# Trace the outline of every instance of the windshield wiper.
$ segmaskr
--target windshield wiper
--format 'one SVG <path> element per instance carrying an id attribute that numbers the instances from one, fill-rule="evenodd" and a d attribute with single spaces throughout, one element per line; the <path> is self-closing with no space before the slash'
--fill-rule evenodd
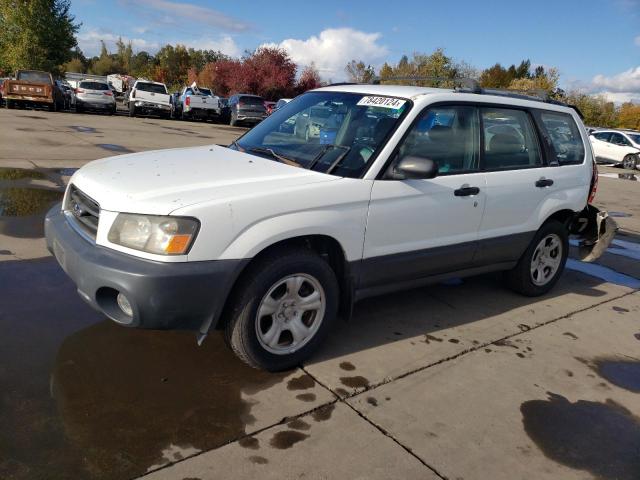
<path id="1" fill-rule="evenodd" d="M 325 173 L 330 173 L 345 157 L 351 149 L 351 147 L 340 145 L 329 144 L 324 146 L 314 158 L 311 162 L 307 168 L 310 170 L 317 164 L 328 151 L 335 148 L 338 149 L 342 149 L 343 151 L 329 166 Z"/>
<path id="2" fill-rule="evenodd" d="M 286 164 L 298 167 L 302 167 L 302 165 L 297 161 L 277 153 L 273 149 L 266 147 L 254 147 L 249 149 L 246 151 L 253 153 L 264 154 L 268 155 L 274 159 Z"/>

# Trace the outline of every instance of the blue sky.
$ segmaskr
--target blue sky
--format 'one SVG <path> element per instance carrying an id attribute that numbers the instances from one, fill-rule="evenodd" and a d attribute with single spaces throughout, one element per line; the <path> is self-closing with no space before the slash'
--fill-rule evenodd
<path id="1" fill-rule="evenodd" d="M 274 44 L 285 48 L 300 65 L 314 62 L 325 79 L 340 80 L 344 78 L 343 66 L 353 57 L 377 66 L 386 61 L 394 63 L 405 53 L 430 52 L 439 46 L 457 60 L 464 60 L 481 69 L 498 62 L 507 65 L 528 57 L 533 63 L 559 68 L 563 87 L 578 87 L 590 92 L 604 92 L 614 100 L 640 99 L 640 0 L 564 0 L 531 2 L 459 0 L 452 2 L 417 0 L 394 2 L 376 0 L 351 2 L 328 0 L 320 2 L 303 1 L 183 0 L 117 0 L 113 2 L 100 2 L 96 0 L 73 0 L 72 11 L 83 25 L 78 36 L 81 48 L 89 55 L 97 53 L 101 38 L 111 47 L 118 36 L 133 42 L 134 49 L 153 52 L 166 43 L 180 43 L 197 48 L 215 48 L 232 55 L 240 55 L 246 49 L 252 50 L 263 44 Z"/>

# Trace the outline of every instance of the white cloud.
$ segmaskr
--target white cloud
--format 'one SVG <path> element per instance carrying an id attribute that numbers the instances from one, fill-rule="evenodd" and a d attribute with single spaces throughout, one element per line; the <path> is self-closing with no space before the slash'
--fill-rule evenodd
<path id="1" fill-rule="evenodd" d="M 96 29 L 91 29 L 87 30 L 82 30 L 77 36 L 79 46 L 85 55 L 89 57 L 99 55 L 101 47 L 101 41 L 104 41 L 109 51 L 114 51 L 117 40 L 121 37 L 125 43 L 131 42 L 134 51 L 138 51 L 142 50 L 149 51 L 156 51 L 160 45 L 156 42 L 150 41 L 143 38 L 132 38 L 116 35 L 110 32 L 101 31 Z"/>
<path id="2" fill-rule="evenodd" d="M 177 2 L 166 0 L 122 0 L 122 3 L 128 4 L 137 7 L 145 6 L 155 10 L 167 14 L 168 23 L 171 23 L 174 19 L 179 18 L 218 28 L 223 30 L 240 32 L 250 30 L 251 26 L 249 23 L 229 16 L 217 10 L 184 2 Z"/>
<path id="3" fill-rule="evenodd" d="M 286 39 L 277 44 L 273 43 L 261 46 L 278 47 L 284 49 L 298 65 L 305 66 L 314 62 L 320 74 L 324 79 L 341 80 L 347 77 L 344 70 L 347 63 L 353 59 L 360 60 L 368 64 L 376 65 L 383 60 L 388 53 L 387 47 L 379 43 L 381 33 L 368 33 L 348 28 L 339 28 L 337 29 L 325 29 L 317 36 L 312 36 L 305 40 L 295 39 Z"/>
<path id="4" fill-rule="evenodd" d="M 632 68 L 619 74 L 609 77 L 602 75 L 598 75 L 592 79 L 592 83 L 597 89 L 610 91 L 611 92 L 633 92 L 640 93 L 640 66 Z"/>
<path id="5" fill-rule="evenodd" d="M 630 102 L 636 103 L 640 103 L 640 92 L 614 92 L 604 91 L 597 94 L 603 95 L 607 100 L 618 104 Z"/>
<path id="6" fill-rule="evenodd" d="M 143 50 L 153 54 L 163 46 L 167 44 L 175 45 L 179 44 L 196 49 L 203 49 L 220 51 L 225 54 L 231 56 L 238 56 L 243 52 L 230 35 L 212 36 L 204 36 L 197 38 L 186 39 L 182 38 L 168 38 L 162 42 L 154 41 L 142 38 L 133 38 L 116 35 L 110 32 L 97 29 L 82 30 L 77 36 L 78 43 L 84 54 L 89 57 L 99 55 L 101 47 L 101 40 L 105 42 L 108 50 L 113 54 L 117 40 L 121 37 L 125 44 L 131 41 L 134 52 Z"/>

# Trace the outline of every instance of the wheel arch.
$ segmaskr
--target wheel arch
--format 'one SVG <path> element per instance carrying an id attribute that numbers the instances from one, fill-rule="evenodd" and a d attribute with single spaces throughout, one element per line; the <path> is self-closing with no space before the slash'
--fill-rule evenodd
<path id="1" fill-rule="evenodd" d="M 218 330 L 224 328 L 225 323 L 233 296 L 243 281 L 251 272 L 251 267 L 275 252 L 302 248 L 310 250 L 325 259 L 334 272 L 339 286 L 339 314 L 347 320 L 351 316 L 354 297 L 353 293 L 355 282 L 343 247 L 337 239 L 331 236 L 322 234 L 307 234 L 279 240 L 264 247 L 243 267 L 230 288 L 219 318 L 215 325 Z"/>

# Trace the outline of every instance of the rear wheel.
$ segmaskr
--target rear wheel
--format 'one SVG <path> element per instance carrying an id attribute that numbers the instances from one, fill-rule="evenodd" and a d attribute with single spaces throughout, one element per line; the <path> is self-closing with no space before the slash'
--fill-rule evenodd
<path id="1" fill-rule="evenodd" d="M 136 108 L 134 103 L 132 102 L 130 103 L 129 104 L 129 117 L 135 117 L 136 115 Z"/>
<path id="2" fill-rule="evenodd" d="M 337 314 L 338 302 L 338 284 L 333 271 L 326 261 L 309 251 L 301 249 L 271 255 L 253 266 L 235 291 L 226 317 L 225 332 L 226 341 L 239 358 L 250 366 L 271 371 L 278 371 L 293 368 L 309 357 L 322 342 Z"/>
<path id="3" fill-rule="evenodd" d="M 629 154 L 623 158 L 622 166 L 624 169 L 628 169 L 633 170 L 636 168 L 637 164 L 637 158 L 635 155 Z"/>
<path id="4" fill-rule="evenodd" d="M 568 231 L 565 225 L 555 220 L 549 220 L 538 231 L 527 249 L 514 269 L 506 272 L 505 276 L 509 287 L 525 296 L 538 296 L 547 293 L 557 282 L 564 269 L 568 254 Z"/>
<path id="5" fill-rule="evenodd" d="M 7 99 L 5 103 L 6 103 L 6 108 L 9 109 L 14 109 L 15 107 L 14 101 L 12 100 Z"/>

